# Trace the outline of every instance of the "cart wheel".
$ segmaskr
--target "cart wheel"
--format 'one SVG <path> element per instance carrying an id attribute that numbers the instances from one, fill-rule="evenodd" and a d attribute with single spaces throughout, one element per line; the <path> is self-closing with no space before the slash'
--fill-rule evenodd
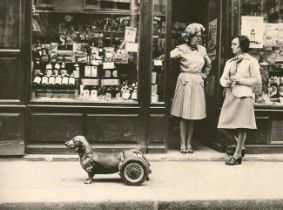
<path id="1" fill-rule="evenodd" d="M 145 168 L 145 166 L 141 163 L 137 161 L 129 161 L 129 162 L 122 166 L 120 173 L 122 179 L 126 184 L 131 185 L 139 185 L 143 183 L 146 180 L 147 176 Z"/>

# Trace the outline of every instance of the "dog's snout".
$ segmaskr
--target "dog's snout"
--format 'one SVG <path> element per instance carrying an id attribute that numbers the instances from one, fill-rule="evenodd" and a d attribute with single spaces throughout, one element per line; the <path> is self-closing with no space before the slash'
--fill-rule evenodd
<path id="1" fill-rule="evenodd" d="M 75 144 L 73 144 L 73 140 L 71 140 L 73 139 L 69 140 L 64 143 L 66 145 L 64 146 L 71 147 Z"/>

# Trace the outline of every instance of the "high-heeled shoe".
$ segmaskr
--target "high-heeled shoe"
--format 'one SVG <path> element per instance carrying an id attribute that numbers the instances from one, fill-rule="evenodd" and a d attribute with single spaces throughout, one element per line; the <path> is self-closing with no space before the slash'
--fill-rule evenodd
<path id="1" fill-rule="evenodd" d="M 225 162 L 226 165 L 240 165 L 242 161 L 242 157 L 240 157 L 236 158 L 232 156 L 231 158 L 226 161 Z"/>
<path id="2" fill-rule="evenodd" d="M 185 151 L 187 151 L 187 153 L 194 153 L 194 152 L 193 148 L 189 148 Z"/>
<path id="3" fill-rule="evenodd" d="M 227 151 L 226 149 L 226 154 L 230 156 L 231 156 L 235 153 L 236 147 L 232 146 L 234 147 L 228 147 Z M 246 153 L 246 149 L 244 147 L 241 152 L 241 157 L 244 157 Z"/>
<path id="4" fill-rule="evenodd" d="M 180 153 L 182 154 L 186 154 L 187 153 L 186 149 L 180 149 Z"/>

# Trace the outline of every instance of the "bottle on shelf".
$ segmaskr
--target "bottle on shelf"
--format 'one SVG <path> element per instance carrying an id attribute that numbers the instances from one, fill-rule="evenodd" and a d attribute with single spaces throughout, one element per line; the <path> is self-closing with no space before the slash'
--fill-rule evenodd
<path id="1" fill-rule="evenodd" d="M 33 82 L 33 87 L 35 88 L 39 88 L 40 86 L 43 75 L 43 73 L 42 72 L 38 72 L 35 76 Z"/>
<path id="2" fill-rule="evenodd" d="M 57 61 L 54 67 L 54 71 L 53 71 L 56 78 L 59 73 L 59 71 L 61 67 L 59 63 Z"/>
<path id="3" fill-rule="evenodd" d="M 105 99 L 106 101 L 110 101 L 112 97 L 111 91 L 111 87 L 107 87 L 106 90 L 105 95 Z"/>
<path id="4" fill-rule="evenodd" d="M 73 72 L 74 78 L 78 79 L 79 77 L 80 79 L 80 67 L 77 61 L 77 60 L 76 58 L 76 63 L 74 64 L 74 68 Z"/>
<path id="5" fill-rule="evenodd" d="M 67 87 L 69 83 L 69 75 L 66 73 L 62 75 L 62 80 L 61 84 L 62 88 L 67 88 Z"/>
<path id="6" fill-rule="evenodd" d="M 45 73 L 42 78 L 41 83 L 42 88 L 47 88 L 48 84 L 49 77 L 48 79 L 48 77 Z"/>
<path id="7" fill-rule="evenodd" d="M 74 73 L 72 73 L 69 78 L 68 85 L 70 88 L 74 88 L 75 86 L 75 78 Z"/>
<path id="8" fill-rule="evenodd" d="M 45 69 L 47 77 L 50 77 L 51 76 L 53 72 L 53 68 L 51 63 L 49 59 L 49 63 L 47 64 Z"/>
<path id="9" fill-rule="evenodd" d="M 54 74 L 52 74 L 49 79 L 48 83 L 48 87 L 51 88 L 53 88 L 55 84 L 55 79 L 56 79 Z"/>
<path id="10" fill-rule="evenodd" d="M 55 85 L 56 89 L 60 89 L 62 82 L 62 76 L 59 74 L 58 74 L 55 79 Z"/>
<path id="11" fill-rule="evenodd" d="M 62 62 L 61 66 L 60 73 L 62 76 L 68 73 L 67 71 L 65 62 Z"/>
<path id="12" fill-rule="evenodd" d="M 122 99 L 121 98 L 121 91 L 119 87 L 116 87 L 115 90 L 115 98 L 118 100 Z"/>
<path id="13" fill-rule="evenodd" d="M 37 40 L 36 46 L 35 49 L 35 57 L 39 58 L 40 60 L 41 58 L 43 53 L 42 48 L 42 44 L 41 46 L 40 40 Z"/>
<path id="14" fill-rule="evenodd" d="M 40 61 L 39 59 L 36 59 L 34 65 L 34 74 L 35 76 L 39 73 L 41 72 L 41 68 Z"/>

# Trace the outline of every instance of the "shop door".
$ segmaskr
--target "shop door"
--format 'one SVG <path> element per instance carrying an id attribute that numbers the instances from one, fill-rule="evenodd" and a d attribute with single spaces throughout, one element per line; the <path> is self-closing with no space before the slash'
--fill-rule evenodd
<path id="1" fill-rule="evenodd" d="M 197 122 L 193 139 L 197 139 L 197 141 L 209 146 L 214 146 L 214 137 L 216 134 L 217 112 L 218 84 L 218 71 L 220 63 L 220 39 L 221 11 L 222 11 L 221 7 L 222 1 L 216 0 L 212 0 L 208 1 L 204 0 L 195 1 L 191 0 L 175 0 L 171 2 L 172 6 L 171 21 L 171 49 L 174 49 L 176 45 L 184 43 L 183 32 L 186 26 L 191 23 L 201 23 L 206 29 L 202 36 L 201 43 L 207 50 L 209 56 L 212 61 L 212 69 L 210 74 L 205 82 L 205 88 L 207 108 L 207 118 Z M 172 101 L 176 85 L 176 80 L 179 73 L 179 64 L 177 60 L 171 60 L 169 65 L 170 67 L 167 72 L 167 92 L 169 111 Z M 169 124 L 169 148 L 178 148 L 179 137 L 178 136 L 178 120 L 175 118 L 171 118 Z M 203 133 L 204 127 L 206 131 Z"/>
<path id="2" fill-rule="evenodd" d="M 23 86 L 24 82 L 24 72 L 27 66 L 23 57 L 25 54 L 25 39 L 24 35 L 26 30 L 24 26 L 25 20 L 25 4 L 28 3 L 24 0 L 1 0 L 0 3 L 0 156 L 17 155 L 24 155 L 24 138 L 23 132 L 25 108 L 24 103 L 24 90 Z"/>

